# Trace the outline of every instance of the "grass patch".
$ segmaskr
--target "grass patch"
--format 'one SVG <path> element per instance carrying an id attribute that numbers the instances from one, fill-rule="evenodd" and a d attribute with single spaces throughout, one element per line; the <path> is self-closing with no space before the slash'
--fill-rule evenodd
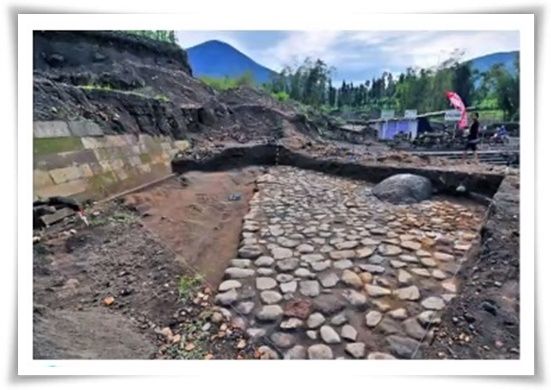
<path id="1" fill-rule="evenodd" d="M 98 217 L 92 217 L 90 221 L 89 221 L 91 226 L 97 226 L 104 225 L 110 223 L 129 224 L 133 223 L 138 220 L 138 216 L 130 211 L 119 210 L 115 210 L 111 215 L 101 215 Z"/>
<path id="2" fill-rule="evenodd" d="M 187 275 L 183 275 L 180 279 L 178 284 L 178 288 L 180 299 L 184 301 L 188 300 L 193 294 L 195 292 L 200 288 L 204 280 L 203 276 L 199 274 L 196 274 L 191 276 Z"/>
<path id="3" fill-rule="evenodd" d="M 82 150 L 83 146 L 80 137 L 55 137 L 53 138 L 35 138 L 33 141 L 33 154 L 37 155 L 41 155 L 52 154 L 71 151 Z"/>

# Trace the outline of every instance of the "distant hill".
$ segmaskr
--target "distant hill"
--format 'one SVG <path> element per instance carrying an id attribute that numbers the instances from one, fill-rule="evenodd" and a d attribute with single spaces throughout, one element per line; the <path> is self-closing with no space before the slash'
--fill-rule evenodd
<path id="1" fill-rule="evenodd" d="M 481 73 L 488 71 L 491 67 L 497 64 L 503 64 L 507 70 L 511 73 L 516 72 L 515 63 L 519 56 L 519 51 L 512 51 L 510 52 L 499 52 L 486 55 L 472 59 L 466 62 L 470 63 L 473 70 L 477 70 Z"/>
<path id="2" fill-rule="evenodd" d="M 259 64 L 229 44 L 216 40 L 211 40 L 186 49 L 188 55 L 188 59 L 195 77 L 207 76 L 221 78 L 227 76 L 231 78 L 235 78 L 244 74 L 245 72 L 250 71 L 257 83 L 261 83 L 268 82 L 275 72 Z"/>

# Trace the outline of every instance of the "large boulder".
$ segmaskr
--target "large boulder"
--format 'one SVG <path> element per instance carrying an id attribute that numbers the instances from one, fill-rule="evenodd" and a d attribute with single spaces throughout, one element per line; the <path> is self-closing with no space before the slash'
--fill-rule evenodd
<path id="1" fill-rule="evenodd" d="M 372 193 L 380 199 L 386 201 L 397 204 L 400 203 L 415 203 L 429 198 L 432 194 L 432 186 L 430 180 L 427 178 L 422 176 L 411 174 L 396 174 L 380 182 L 373 188 Z"/>

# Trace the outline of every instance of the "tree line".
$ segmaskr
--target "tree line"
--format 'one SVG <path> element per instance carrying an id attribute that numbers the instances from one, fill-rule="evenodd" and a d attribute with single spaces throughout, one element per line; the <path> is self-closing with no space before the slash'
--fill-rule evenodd
<path id="1" fill-rule="evenodd" d="M 175 32 L 172 30 L 129 30 L 125 32 L 132 34 L 149 38 L 164 42 L 176 43 Z"/>
<path id="2" fill-rule="evenodd" d="M 385 71 L 379 76 L 358 84 L 344 81 L 338 86 L 332 84 L 332 73 L 335 71 L 321 60 L 306 59 L 301 65 L 294 67 L 287 66 L 268 83 L 263 86 L 270 92 L 279 96 L 287 96 L 292 99 L 311 106 L 338 109 L 350 108 L 374 112 L 383 109 L 393 109 L 399 112 L 408 109 L 417 109 L 420 113 L 448 109 L 449 105 L 444 92 L 451 90 L 457 92 L 462 98 L 466 106 L 475 106 L 482 108 L 502 110 L 508 120 L 518 120 L 519 96 L 518 59 L 515 65 L 517 71 L 511 73 L 501 65 L 496 65 L 486 72 L 480 73 L 472 70 L 469 62 L 459 62 L 460 53 L 453 56 L 434 68 L 408 69 L 397 76 Z"/>

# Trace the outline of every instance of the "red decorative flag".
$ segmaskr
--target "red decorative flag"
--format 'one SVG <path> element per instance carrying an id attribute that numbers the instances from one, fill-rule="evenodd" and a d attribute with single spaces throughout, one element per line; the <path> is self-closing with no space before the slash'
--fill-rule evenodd
<path id="1" fill-rule="evenodd" d="M 461 112 L 461 117 L 459 123 L 458 121 L 458 126 L 460 129 L 467 128 L 468 126 L 467 114 L 465 106 L 461 98 L 457 93 L 452 91 L 447 91 L 446 95 L 449 100 L 451 105 L 455 108 Z"/>

